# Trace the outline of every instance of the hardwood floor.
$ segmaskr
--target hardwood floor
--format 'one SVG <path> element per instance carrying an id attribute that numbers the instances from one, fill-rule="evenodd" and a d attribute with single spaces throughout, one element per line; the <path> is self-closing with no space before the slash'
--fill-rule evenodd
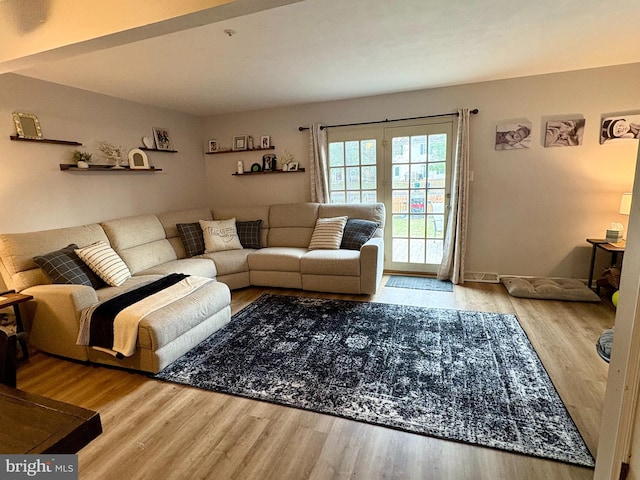
<path id="1" fill-rule="evenodd" d="M 36 352 L 18 371 L 18 388 L 100 412 L 104 433 L 79 452 L 79 479 L 217 479 L 279 479 L 492 479 L 591 479 L 594 472 L 590 469 L 459 443 L 431 438 L 314 413 L 153 380 L 142 374 L 67 361 Z M 265 292 L 331 298 L 339 298 L 446 308 L 515 313 L 527 333 L 591 451 L 595 456 L 608 365 L 597 356 L 594 345 L 601 331 L 613 325 L 614 311 L 609 303 L 595 304 L 518 299 L 509 296 L 500 284 L 467 283 L 451 292 L 424 291 L 382 287 L 374 297 L 321 294 L 291 290 L 250 288 L 233 292 L 232 309 L 234 313 Z"/>

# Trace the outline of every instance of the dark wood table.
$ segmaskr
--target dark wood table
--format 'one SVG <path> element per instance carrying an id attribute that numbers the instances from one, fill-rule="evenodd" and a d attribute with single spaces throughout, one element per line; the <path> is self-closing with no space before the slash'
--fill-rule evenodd
<path id="1" fill-rule="evenodd" d="M 595 262 L 597 250 L 599 249 L 611 254 L 611 266 L 615 266 L 617 264 L 618 254 L 624 254 L 626 245 L 624 240 L 615 244 L 610 243 L 605 239 L 599 239 L 587 238 L 586 241 L 592 245 L 592 251 L 589 274 L 588 283 L 590 289 L 592 286 Z"/>
<path id="2" fill-rule="evenodd" d="M 22 303 L 32 300 L 34 296 L 17 293 L 13 290 L 5 292 L 0 292 L 0 309 L 11 307 L 13 307 L 16 321 L 16 333 L 18 341 L 21 346 L 23 354 L 23 359 L 28 359 L 29 355 L 28 350 L 26 334 L 23 324 L 19 306 Z"/>
<path id="3" fill-rule="evenodd" d="M 0 384 L 0 454 L 43 454 L 47 453 L 70 454 L 76 453 L 103 432 L 99 413 L 6 386 Z"/>

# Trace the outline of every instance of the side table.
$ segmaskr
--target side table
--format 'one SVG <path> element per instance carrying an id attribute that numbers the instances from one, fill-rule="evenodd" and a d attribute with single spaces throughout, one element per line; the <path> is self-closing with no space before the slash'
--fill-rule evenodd
<path id="1" fill-rule="evenodd" d="M 16 333 L 19 344 L 20 344 L 23 355 L 23 360 L 28 359 L 29 357 L 27 342 L 27 336 L 23 324 L 19 306 L 20 304 L 33 299 L 33 296 L 29 295 L 25 295 L 17 293 L 13 290 L 0 293 L 0 309 L 9 307 L 13 307 L 16 320 Z"/>
<path id="2" fill-rule="evenodd" d="M 592 250 L 588 282 L 589 289 L 592 287 L 596 255 L 598 249 L 605 251 L 611 255 L 611 260 L 610 265 L 613 266 L 617 265 L 618 254 L 624 254 L 625 250 L 625 243 L 624 241 L 613 244 L 604 239 L 599 239 L 587 238 L 586 241 L 592 245 Z"/>

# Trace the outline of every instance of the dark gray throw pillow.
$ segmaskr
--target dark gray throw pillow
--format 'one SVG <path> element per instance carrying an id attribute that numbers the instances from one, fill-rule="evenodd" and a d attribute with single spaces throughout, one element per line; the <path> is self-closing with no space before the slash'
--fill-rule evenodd
<path id="1" fill-rule="evenodd" d="M 342 249 L 359 250 L 374 234 L 380 223 L 362 219 L 348 219 L 345 226 L 340 248 Z"/>
<path id="2" fill-rule="evenodd" d="M 184 223 L 182 224 L 176 224 L 177 229 L 184 246 L 186 254 L 190 257 L 203 254 L 205 251 L 205 246 L 202 228 L 199 223 Z"/>
<path id="3" fill-rule="evenodd" d="M 44 255 L 34 257 L 35 263 L 41 268 L 54 284 L 75 284 L 91 286 L 94 288 L 102 288 L 105 284 L 78 256 L 74 250 L 79 247 L 75 244 L 71 244 L 64 248 Z"/>
<path id="4" fill-rule="evenodd" d="M 260 218 L 260 220 L 248 221 L 236 221 L 236 228 L 238 237 L 243 248 L 252 249 L 261 249 L 260 228 L 262 221 Z"/>

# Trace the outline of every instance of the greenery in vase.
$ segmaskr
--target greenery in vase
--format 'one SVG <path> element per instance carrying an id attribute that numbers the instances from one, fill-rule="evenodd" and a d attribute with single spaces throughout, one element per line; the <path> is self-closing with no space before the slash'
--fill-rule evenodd
<path id="1" fill-rule="evenodd" d="M 90 163 L 92 157 L 91 153 L 76 150 L 74 151 L 73 152 L 73 159 L 76 163 L 82 161 L 89 163 Z"/>

